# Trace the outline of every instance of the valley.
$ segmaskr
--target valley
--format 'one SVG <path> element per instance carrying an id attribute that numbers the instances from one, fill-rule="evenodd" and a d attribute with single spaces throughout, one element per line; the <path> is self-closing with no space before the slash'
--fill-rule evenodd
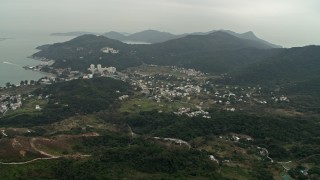
<path id="1" fill-rule="evenodd" d="M 39 47 L 40 51 L 32 56 L 46 62 L 54 62 L 40 67 L 42 71 L 53 73 L 56 77 L 41 78 L 38 82 L 23 82 L 19 86 L 9 85 L 0 89 L 1 104 L 0 133 L 0 179 L 10 179 L 31 177 L 37 179 L 48 177 L 55 179 L 74 179 L 78 177 L 85 179 L 124 179 L 196 179 L 271 179 L 319 179 L 319 139 L 320 135 L 318 79 L 320 75 L 315 73 L 318 66 L 318 47 L 312 46 L 295 49 L 278 49 L 256 41 L 241 38 L 222 32 L 216 32 L 208 35 L 193 35 L 160 43 L 145 45 L 128 45 L 118 41 L 94 35 L 84 35 L 67 42 Z M 312 65 L 301 67 L 297 75 L 295 68 L 285 69 L 284 64 L 289 67 L 299 66 L 305 62 Z"/>
<path id="2" fill-rule="evenodd" d="M 318 127 L 316 118 L 316 113 L 312 111 L 304 112 L 292 103 L 296 97 L 278 88 L 273 89 L 261 86 L 238 85 L 218 83 L 229 76 L 221 75 L 214 75 L 191 69 L 180 68 L 173 66 L 142 65 L 137 67 L 129 68 L 108 77 L 97 77 L 90 79 L 81 79 L 82 75 L 77 78 L 63 82 L 54 82 L 50 85 L 26 85 L 2 90 L 1 95 L 9 92 L 21 92 L 22 106 L 16 110 L 10 109 L 0 120 L 2 134 L 0 142 L 4 148 L 0 151 L 0 164 L 5 169 L 10 171 L 10 166 L 20 169 L 25 165 L 31 166 L 37 169 L 41 169 L 43 163 L 55 167 L 66 161 L 73 164 L 72 166 L 85 165 L 92 160 L 100 162 L 100 154 L 104 151 L 117 154 L 128 148 L 122 156 L 134 150 L 131 146 L 143 148 L 139 151 L 150 151 L 139 144 L 149 144 L 150 148 L 154 146 L 160 148 L 162 152 L 184 154 L 193 158 L 201 158 L 202 163 L 211 165 L 216 175 L 200 173 L 205 177 L 230 178 L 237 176 L 241 179 L 246 179 L 254 177 L 275 177 L 279 179 L 288 175 L 297 168 L 304 167 L 307 172 L 318 168 L 318 145 L 305 142 L 309 136 L 316 136 Z M 160 170 L 149 171 L 130 165 L 124 167 L 122 175 L 127 178 L 131 173 L 136 174 L 140 178 L 152 176 L 165 177 L 167 173 L 181 177 L 193 177 L 187 172 Z M 302 154 L 298 144 L 306 144 L 315 150 Z M 113 92 L 113 96 L 105 96 L 101 89 Z M 111 106 L 102 105 L 112 99 L 116 102 Z M 294 129 L 282 129 L 280 124 L 286 124 Z M 122 160 L 113 161 L 111 154 L 108 161 L 121 164 Z M 307 133 L 316 133 L 313 135 L 300 135 L 307 129 Z M 97 105 L 95 98 L 101 99 L 101 105 Z M 163 157 L 158 157 L 155 161 L 163 162 Z M 117 177 L 110 171 L 107 177 Z M 299 123 L 302 116 L 307 123 Z M 133 160 L 128 155 L 124 162 Z M 156 175 L 151 172 L 162 172 L 162 175 Z M 54 112 L 59 112 L 59 116 L 52 116 Z M 118 85 L 109 86 L 117 81 Z M 42 109 L 36 109 L 37 104 Z M 306 176 L 315 176 L 313 173 Z M 68 113 L 61 114 L 64 110 Z M 196 165 L 194 170 L 200 167 Z M 116 148 L 116 152 L 111 151 Z M 78 86 L 83 88 L 74 88 Z"/>

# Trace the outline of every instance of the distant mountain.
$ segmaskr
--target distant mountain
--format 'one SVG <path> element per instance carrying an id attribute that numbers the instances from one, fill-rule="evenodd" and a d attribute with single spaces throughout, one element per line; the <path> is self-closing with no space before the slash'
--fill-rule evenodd
<path id="1" fill-rule="evenodd" d="M 252 40 L 257 41 L 273 48 L 282 48 L 282 46 L 276 45 L 268 42 L 264 40 L 259 38 L 251 31 L 246 32 L 241 34 L 242 33 L 238 33 L 228 30 L 211 30 L 213 31 L 205 32 L 199 32 L 191 33 L 191 35 L 205 35 L 210 34 L 215 32 L 220 31 L 224 32 L 239 38 L 244 39 Z"/>
<path id="2" fill-rule="evenodd" d="M 119 40 L 122 41 L 142 42 L 151 43 L 158 43 L 167 41 L 173 39 L 179 38 L 181 36 L 171 34 L 171 33 L 157 31 L 155 30 L 146 30 L 144 31 L 138 32 L 133 34 L 129 34 L 125 35 L 125 34 L 113 31 L 103 34 L 103 36 L 113 39 Z"/>
<path id="3" fill-rule="evenodd" d="M 125 41 L 127 38 L 127 36 L 121 33 L 113 31 L 109 31 L 111 32 L 108 32 L 102 35 L 108 38 L 117 40 L 121 41 Z"/>
<path id="4" fill-rule="evenodd" d="M 150 46 L 152 46 L 166 48 L 168 51 L 182 49 L 183 51 L 190 50 L 192 51 L 197 50 L 201 51 L 208 50 L 206 51 L 215 50 L 222 50 L 229 49 L 227 50 L 236 49 L 250 48 L 265 49 L 271 49 L 271 47 L 262 43 L 252 40 L 247 39 L 239 38 L 228 33 L 221 31 L 217 31 L 206 35 L 190 35 L 180 38 L 161 43 L 155 44 Z"/>
<path id="5" fill-rule="evenodd" d="M 87 34 L 92 34 L 96 35 L 97 33 L 88 32 L 82 31 L 76 31 L 72 32 L 60 33 L 53 33 L 49 35 L 54 36 L 79 36 Z"/>
<path id="6" fill-rule="evenodd" d="M 272 48 L 281 48 L 281 46 L 270 43 L 264 40 L 259 38 L 251 31 L 242 34 L 238 33 L 228 30 L 214 30 L 207 32 L 200 32 L 188 33 L 177 35 L 172 34 L 167 32 L 163 32 L 155 30 L 146 30 L 144 31 L 139 32 L 132 34 L 124 33 L 113 31 L 108 32 L 103 34 L 102 35 L 111 39 L 113 39 L 121 41 L 144 42 L 153 44 L 154 43 L 160 43 L 171 40 L 176 39 L 190 35 L 206 35 L 219 31 L 225 32 L 236 37 L 243 39 L 245 39 L 257 41 L 266 45 Z M 98 33 L 79 31 L 74 31 L 76 32 L 58 33 L 53 33 L 50 35 L 57 36 L 79 36 L 87 34 L 101 35 Z"/>
<path id="7" fill-rule="evenodd" d="M 226 30 L 222 30 L 223 32 L 227 32 L 227 33 L 240 38 L 245 39 L 257 41 L 264 44 L 269 46 L 273 48 L 282 48 L 282 46 L 276 45 L 268 42 L 264 40 L 259 38 L 251 31 L 245 32 L 247 33 L 241 33 L 243 34 L 236 33 L 232 31 Z"/>
<path id="8" fill-rule="evenodd" d="M 55 67 L 70 67 L 79 70 L 86 70 L 91 63 L 96 64 L 101 64 L 104 66 L 114 66 L 120 69 L 139 65 L 143 63 L 165 65 L 174 65 L 191 68 L 195 68 L 206 72 L 221 73 L 229 72 L 231 69 L 243 67 L 254 62 L 260 61 L 272 55 L 277 50 L 257 41 L 239 38 L 224 32 L 219 31 L 206 35 L 190 35 L 180 38 L 171 40 L 161 43 L 146 45 L 131 45 L 123 43 L 117 40 L 113 40 L 102 36 L 88 35 L 80 36 L 64 43 L 59 43 L 49 46 L 41 46 L 41 51 L 33 55 L 35 57 L 43 57 L 56 60 Z M 119 54 L 106 54 L 100 50 L 104 47 L 110 47 L 119 50 Z M 115 35 L 117 33 L 108 33 Z"/>
<path id="9" fill-rule="evenodd" d="M 155 30 L 148 30 L 144 31 L 132 34 L 128 36 L 127 35 L 127 40 L 132 41 L 136 41 L 152 43 L 158 43 L 163 42 L 174 39 L 178 38 L 181 36 L 171 34 L 171 33 L 157 31 Z"/>
<path id="10" fill-rule="evenodd" d="M 113 31 L 103 34 L 105 36 L 109 38 L 118 40 L 123 41 L 135 41 L 139 42 L 156 43 L 161 43 L 170 40 L 176 39 L 190 35 L 207 35 L 212 33 L 217 32 L 217 30 L 213 30 L 208 32 L 198 32 L 186 34 L 175 35 L 170 33 L 157 31 L 155 30 L 147 30 L 129 35 L 125 35 L 122 33 L 115 32 Z M 224 32 L 225 32 L 229 34 L 242 39 L 246 39 L 250 40 L 257 41 L 268 46 L 272 48 L 281 48 L 281 46 L 273 44 L 259 38 L 251 31 L 241 34 L 228 30 L 218 30 Z"/>
<path id="11" fill-rule="evenodd" d="M 136 50 L 146 64 L 172 65 L 176 65 L 191 68 L 195 68 L 206 72 L 223 73 L 228 72 L 235 68 L 239 68 L 254 62 L 260 61 L 274 54 L 277 50 L 257 41 L 242 39 L 221 31 L 219 31 L 206 35 L 189 35 L 185 37 L 151 45 L 136 45 Z"/>

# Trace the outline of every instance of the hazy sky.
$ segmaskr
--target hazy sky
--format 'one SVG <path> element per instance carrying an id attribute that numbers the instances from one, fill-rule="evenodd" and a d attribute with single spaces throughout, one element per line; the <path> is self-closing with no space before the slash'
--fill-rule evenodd
<path id="1" fill-rule="evenodd" d="M 236 32 L 245 32 L 251 30 L 258 36 L 274 43 L 286 46 L 300 46 L 312 44 L 316 44 L 320 45 L 320 0 L 0 0 L 0 32 L 20 30 L 54 32 L 79 31 L 105 32 L 113 30 L 123 32 L 135 32 L 147 29 L 153 29 L 175 33 L 182 33 L 199 31 L 203 32 L 215 29 L 225 29 L 232 30 Z"/>

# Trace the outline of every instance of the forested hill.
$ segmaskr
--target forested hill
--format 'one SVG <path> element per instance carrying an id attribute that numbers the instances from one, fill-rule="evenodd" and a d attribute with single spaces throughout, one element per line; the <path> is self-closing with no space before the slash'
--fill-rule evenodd
<path id="1" fill-rule="evenodd" d="M 235 73 L 235 81 L 255 84 L 272 83 L 281 83 L 300 82 L 309 81 L 316 78 L 320 78 L 320 46 L 308 46 L 296 48 L 284 49 L 279 53 L 269 58 L 262 62 L 253 64 Z"/>
<path id="2" fill-rule="evenodd" d="M 90 64 L 101 64 L 104 66 L 114 66 L 119 69 L 135 66 L 137 66 L 143 63 L 149 64 L 170 65 L 174 65 L 191 68 L 195 68 L 203 71 L 215 73 L 225 73 L 235 68 L 239 68 L 244 66 L 264 59 L 279 51 L 259 42 L 255 41 L 236 37 L 224 32 L 214 32 L 207 35 L 194 35 L 172 40 L 162 43 L 146 45 L 130 45 L 101 36 L 89 35 L 84 35 L 64 43 L 59 43 L 49 46 L 42 47 L 40 52 L 33 55 L 34 57 L 51 59 L 56 60 L 54 67 L 70 67 L 75 70 L 86 70 Z M 104 47 L 112 48 L 120 52 L 115 54 L 101 52 Z"/>
<path id="3" fill-rule="evenodd" d="M 266 49 L 271 49 L 271 47 L 253 40 L 239 38 L 237 37 L 221 31 L 217 31 L 207 35 L 190 35 L 183 38 L 176 39 L 161 43 L 150 45 L 152 47 L 163 49 L 170 53 L 189 52 L 200 51 L 204 52 L 208 52 L 214 50 L 231 50 L 247 48 Z"/>
<path id="4" fill-rule="evenodd" d="M 53 67 L 65 68 L 70 67 L 74 70 L 80 70 L 84 71 L 88 68 L 90 64 L 100 64 L 103 66 L 113 66 L 120 70 L 125 68 L 147 64 L 168 65 L 192 68 L 206 72 L 215 74 L 230 73 L 236 83 L 255 84 L 297 82 L 301 82 L 315 78 L 320 77 L 320 47 L 316 46 L 311 46 L 287 49 L 283 48 L 273 48 L 263 43 L 249 39 L 252 35 L 249 34 L 247 39 L 237 37 L 222 31 L 218 31 L 207 35 L 191 35 L 181 38 L 167 41 L 162 43 L 143 45 L 131 45 L 123 43 L 117 40 L 110 39 L 103 36 L 89 35 L 84 35 L 67 42 L 54 44 L 50 46 L 42 46 L 40 51 L 32 56 L 37 57 L 57 60 Z M 103 48 L 108 48 L 116 49 L 117 53 L 107 53 L 103 52 Z"/>
<path id="5" fill-rule="evenodd" d="M 262 43 L 253 40 L 243 39 L 233 36 L 225 32 L 220 31 L 205 35 L 192 35 L 182 38 L 172 40 L 162 43 L 147 45 L 135 45 L 136 50 L 143 61 L 148 64 L 169 65 L 175 65 L 190 68 L 194 68 L 206 72 L 217 73 L 217 74 L 230 72 L 232 70 L 242 68 L 252 63 L 261 61 L 277 53 L 280 49 L 274 49 Z"/>
<path id="6" fill-rule="evenodd" d="M 124 37 L 122 40 L 127 41 L 134 41 L 152 43 L 158 43 L 163 42 L 174 39 L 182 37 L 181 35 L 175 35 L 170 33 L 157 31 L 155 30 L 147 30 L 139 32 L 138 32 Z M 107 33 L 103 36 L 109 37 L 109 35 L 111 34 Z"/>
<path id="7" fill-rule="evenodd" d="M 247 39 L 257 41 L 273 48 L 282 48 L 282 46 L 276 45 L 269 42 L 265 40 L 261 39 L 258 37 L 251 31 L 246 32 L 241 34 L 233 32 L 234 31 L 226 30 L 222 30 L 222 31 L 234 36 L 244 39 Z"/>
<path id="8" fill-rule="evenodd" d="M 89 35 L 83 35 L 66 42 L 62 43 L 58 43 L 48 46 L 40 46 L 41 51 L 34 54 L 33 57 L 40 58 L 54 59 L 56 62 L 53 66 L 57 68 L 65 68 L 70 67 L 74 70 L 84 71 L 88 68 L 90 64 L 100 64 L 103 66 L 114 66 L 120 69 L 140 65 L 141 61 L 135 57 L 132 53 L 131 46 L 127 44 L 121 42 L 117 40 L 110 39 L 103 36 Z M 119 52 L 114 54 L 103 52 L 103 48 L 108 48 L 108 47 L 118 51 Z"/>
<path id="9" fill-rule="evenodd" d="M 206 32 L 198 32 L 179 34 L 174 34 L 167 32 L 163 32 L 156 30 L 142 30 L 144 31 L 134 33 L 132 34 L 120 32 L 112 31 L 106 33 L 100 34 L 111 39 L 113 39 L 121 41 L 134 41 L 138 42 L 155 43 L 159 43 L 166 42 L 166 41 L 180 38 L 185 37 L 189 35 L 207 35 L 219 31 L 227 33 L 231 35 L 242 39 L 246 39 L 253 40 L 274 48 L 281 48 L 281 46 L 273 44 L 257 37 L 252 31 L 250 31 L 243 33 L 238 33 L 228 30 L 214 30 Z M 87 34 L 94 34 L 96 35 L 100 33 L 96 33 L 86 32 L 81 31 L 77 31 L 75 32 L 57 33 L 53 33 L 50 35 L 57 36 L 79 36 Z"/>
<path id="10" fill-rule="evenodd" d="M 18 127 L 25 126 L 31 126 L 52 123 L 77 114 L 85 114 L 97 112 L 102 110 L 113 109 L 119 105 L 119 97 L 123 95 L 130 95 L 131 91 L 131 87 L 129 84 L 122 81 L 110 78 L 96 78 L 87 80 L 80 79 L 66 82 L 58 83 L 42 87 L 32 93 L 38 97 L 46 97 L 46 103 L 42 106 L 43 110 L 41 111 L 35 111 L 32 107 L 32 110 L 24 111 L 5 116 L 0 121 L 0 126 L 14 126 Z"/>

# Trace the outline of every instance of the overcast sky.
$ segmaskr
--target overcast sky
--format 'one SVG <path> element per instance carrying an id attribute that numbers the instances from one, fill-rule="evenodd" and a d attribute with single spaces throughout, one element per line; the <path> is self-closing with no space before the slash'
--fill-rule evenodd
<path id="1" fill-rule="evenodd" d="M 0 0 L 0 31 L 13 31 L 20 30 L 54 32 L 79 31 L 106 32 L 111 30 L 130 33 L 148 29 L 154 29 L 162 31 L 171 32 L 176 34 L 196 31 L 201 32 L 220 29 L 226 29 L 238 32 L 254 31 L 256 35 L 271 42 L 288 47 L 295 46 L 302 46 L 312 44 L 316 44 L 320 45 L 320 0 Z"/>

